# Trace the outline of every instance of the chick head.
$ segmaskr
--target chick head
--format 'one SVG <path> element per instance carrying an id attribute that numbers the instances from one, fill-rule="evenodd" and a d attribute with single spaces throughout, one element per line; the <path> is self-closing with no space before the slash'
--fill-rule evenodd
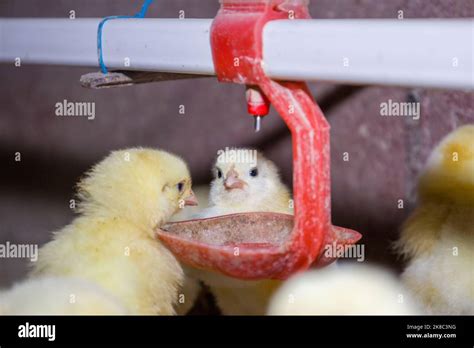
<path id="1" fill-rule="evenodd" d="M 472 204 L 474 201 L 474 125 L 467 125 L 457 129 L 446 136 L 441 142 L 433 151 L 428 160 L 426 168 L 419 181 L 419 192 L 422 200 L 433 200 L 453 202 L 463 204 Z"/>
<path id="2" fill-rule="evenodd" d="M 289 196 L 288 189 L 281 183 L 278 170 L 274 164 L 255 150 L 238 148 L 227 148 L 224 150 L 220 150 L 213 169 L 214 178 L 211 184 L 209 200 L 212 205 L 233 208 L 248 208 L 248 212 L 254 207 L 264 207 L 277 198 L 277 196 L 285 195 L 287 204 Z"/>
<path id="3" fill-rule="evenodd" d="M 139 227 L 153 233 L 153 229 L 169 220 L 173 214 L 186 205 L 196 205 L 197 201 L 191 188 L 191 179 L 189 171 L 184 161 L 178 157 L 165 151 L 142 148 L 132 148 L 113 152 L 102 161 L 93 167 L 83 180 L 78 184 L 80 203 L 79 208 L 82 213 L 86 214 L 125 219 Z"/>

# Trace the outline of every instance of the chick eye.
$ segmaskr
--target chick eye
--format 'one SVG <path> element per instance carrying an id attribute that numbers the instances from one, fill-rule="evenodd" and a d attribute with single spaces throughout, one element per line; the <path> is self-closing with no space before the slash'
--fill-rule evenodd
<path id="1" fill-rule="evenodd" d="M 222 178 L 222 173 L 220 169 L 218 167 L 217 169 L 217 178 Z"/>
<path id="2" fill-rule="evenodd" d="M 176 186 L 179 192 L 183 192 L 182 191 L 184 188 L 184 184 L 185 183 L 181 182 L 176 185 Z"/>
<path id="3" fill-rule="evenodd" d="M 258 169 L 256 168 L 252 168 L 254 169 L 251 169 L 249 173 L 250 175 L 250 176 L 254 177 L 258 176 Z"/>

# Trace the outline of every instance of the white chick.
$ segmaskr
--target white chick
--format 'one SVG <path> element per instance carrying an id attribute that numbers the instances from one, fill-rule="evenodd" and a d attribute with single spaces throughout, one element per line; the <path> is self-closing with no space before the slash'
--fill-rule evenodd
<path id="1" fill-rule="evenodd" d="M 402 276 L 405 285 L 415 294 L 417 299 L 424 305 L 427 312 L 434 314 L 474 314 L 474 125 L 468 125 L 459 128 L 446 136 L 430 155 L 426 168 L 420 178 L 418 187 L 419 205 L 403 227 L 397 247 L 401 254 L 410 260 Z"/>
<path id="2" fill-rule="evenodd" d="M 336 268 L 327 268 L 309 271 L 295 275 L 283 284 L 271 300 L 268 311 L 268 315 L 404 315 L 417 314 L 418 310 L 408 292 L 390 271 L 368 266 L 350 264 L 352 265 L 341 265 Z"/>
<path id="3" fill-rule="evenodd" d="M 211 186 L 209 200 L 209 207 L 198 214 L 195 218 L 203 218 L 243 212 L 273 212 L 291 214 L 293 213 L 292 205 L 290 201 L 291 197 L 289 190 L 281 181 L 276 166 L 262 155 L 255 150 L 247 149 L 228 149 L 220 152 L 213 169 L 214 177 Z M 190 276 L 200 279 L 208 286 L 215 297 L 221 312 L 225 315 L 264 315 L 266 310 L 270 297 L 282 282 L 271 280 L 252 281 L 236 279 L 212 272 L 189 269 Z"/>

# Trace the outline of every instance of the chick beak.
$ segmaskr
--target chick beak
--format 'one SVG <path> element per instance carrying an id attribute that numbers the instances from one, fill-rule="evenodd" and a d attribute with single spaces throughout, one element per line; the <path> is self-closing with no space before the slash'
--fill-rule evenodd
<path id="1" fill-rule="evenodd" d="M 188 197 L 184 199 L 184 205 L 187 206 L 196 206 L 198 205 L 198 201 L 193 191 L 191 190 L 189 195 Z"/>
<path id="2" fill-rule="evenodd" d="M 245 184 L 246 184 L 243 180 L 239 179 L 238 174 L 234 169 L 231 169 L 227 174 L 224 182 L 224 186 L 226 190 L 239 189 L 243 189 Z"/>

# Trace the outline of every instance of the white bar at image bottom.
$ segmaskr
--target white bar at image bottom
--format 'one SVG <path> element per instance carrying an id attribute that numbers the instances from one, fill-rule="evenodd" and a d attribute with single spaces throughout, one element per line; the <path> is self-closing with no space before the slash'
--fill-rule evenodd
<path id="1" fill-rule="evenodd" d="M 356 19 L 324 20 L 279 20 L 270 22 L 265 26 L 263 36 L 263 66 L 268 76 L 274 79 L 292 80 L 327 81 L 340 83 L 414 86 L 474 90 L 474 44 L 473 39 L 474 25 L 472 19 L 409 19 L 400 20 Z M 212 19 L 116 19 L 105 23 L 103 31 L 103 55 L 106 66 L 110 69 L 156 71 L 210 75 L 215 75 L 209 38 Z M 14 64 L 15 58 L 20 58 L 23 64 L 38 64 L 88 66 L 94 70 L 98 70 L 97 47 L 97 29 L 100 19 L 25 19 L 0 19 L 0 62 Z"/>

